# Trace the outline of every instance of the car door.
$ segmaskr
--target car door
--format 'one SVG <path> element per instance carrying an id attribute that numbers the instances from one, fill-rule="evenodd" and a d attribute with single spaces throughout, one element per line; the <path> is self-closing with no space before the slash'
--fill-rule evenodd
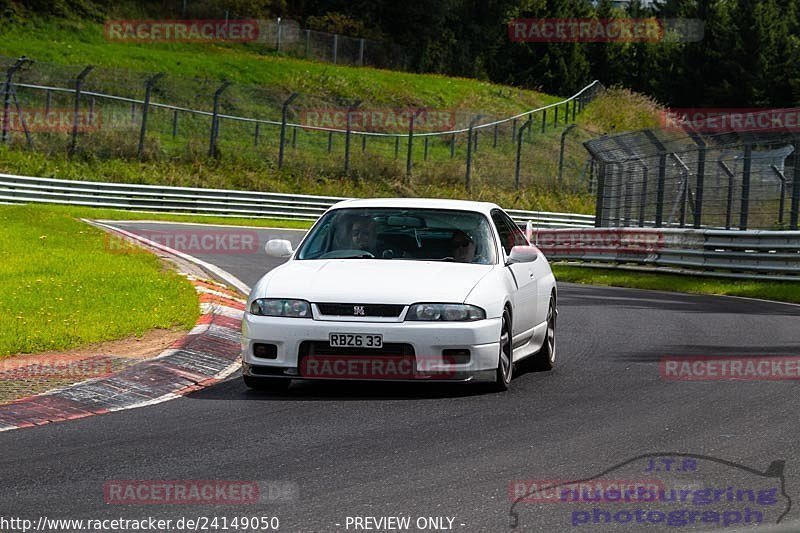
<path id="1" fill-rule="evenodd" d="M 538 287 L 536 277 L 535 262 L 529 263 L 517 263 L 506 266 L 513 278 L 517 288 L 513 296 L 514 315 L 512 319 L 512 335 L 514 339 L 514 347 L 520 346 L 527 342 L 532 333 L 532 329 L 537 323 Z M 507 215 L 498 209 L 492 212 L 492 220 L 499 235 L 504 256 L 502 261 L 505 263 L 513 247 L 528 245 L 523 233 Z"/>

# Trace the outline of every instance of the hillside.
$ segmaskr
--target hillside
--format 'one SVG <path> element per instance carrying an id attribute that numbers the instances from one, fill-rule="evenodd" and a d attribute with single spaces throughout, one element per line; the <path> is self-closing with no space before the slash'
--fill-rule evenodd
<path id="1" fill-rule="evenodd" d="M 434 196 L 490 199 L 508 207 L 590 213 L 593 207 L 582 141 L 605 131 L 636 128 L 656 124 L 658 109 L 650 100 L 624 91 L 610 91 L 577 116 L 577 126 L 565 139 L 564 179 L 556 182 L 560 138 L 566 121 L 554 126 L 552 109 L 544 133 L 537 122 L 523 138 L 519 190 L 513 187 L 517 142 L 511 140 L 519 124 L 505 123 L 496 129 L 482 130 L 474 148 L 470 191 L 465 189 L 466 134 L 431 138 L 429 145 L 418 139 L 412 147 L 413 179 L 407 180 L 406 138 L 355 138 L 351 143 L 349 172 L 344 172 L 345 135 L 290 128 L 286 143 L 285 165 L 277 169 L 278 128 L 267 125 L 259 132 L 247 123 L 221 119 L 216 158 L 208 158 L 209 117 L 158 111 L 150 113 L 144 151 L 138 158 L 136 148 L 140 127 L 140 108 L 115 101 L 84 98 L 83 113 L 103 114 L 104 126 L 79 135 L 75 156 L 68 158 L 69 132 L 33 132 L 33 151 L 20 131 L 12 133 L 10 148 L 0 149 L 0 170 L 13 173 L 93 180 L 236 188 L 333 195 L 372 196 Z M 290 111 L 289 121 L 301 122 L 308 110 L 340 109 L 360 99 L 362 109 L 381 110 L 423 107 L 448 113 L 454 126 L 462 127 L 478 114 L 482 123 L 560 101 L 560 97 L 475 80 L 336 65 L 284 56 L 254 44 L 161 43 L 148 45 L 106 41 L 98 21 L 33 17 L 3 25 L 0 52 L 9 59 L 24 55 L 35 61 L 17 75 L 17 81 L 72 88 L 76 74 L 88 63 L 96 67 L 86 78 L 84 90 L 142 99 L 145 80 L 155 71 L 166 74 L 154 87 L 153 101 L 210 111 L 214 92 L 223 79 L 233 83 L 220 98 L 220 113 L 279 121 L 281 102 L 292 92 L 301 93 Z M 44 91 L 20 88 L 18 92 L 24 109 L 46 109 Z M 52 107 L 71 110 L 73 97 L 65 93 L 52 93 Z"/>

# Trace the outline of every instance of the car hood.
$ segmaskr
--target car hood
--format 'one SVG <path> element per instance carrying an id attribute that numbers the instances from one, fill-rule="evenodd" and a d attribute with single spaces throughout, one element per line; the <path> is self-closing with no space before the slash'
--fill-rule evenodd
<path id="1" fill-rule="evenodd" d="M 355 259 L 339 259 L 335 260 L 292 260 L 270 272 L 256 289 L 257 297 L 295 298 L 319 302 L 409 304 L 419 302 L 463 302 L 476 284 L 493 269 L 493 265 L 462 264 L 449 262 Z"/>

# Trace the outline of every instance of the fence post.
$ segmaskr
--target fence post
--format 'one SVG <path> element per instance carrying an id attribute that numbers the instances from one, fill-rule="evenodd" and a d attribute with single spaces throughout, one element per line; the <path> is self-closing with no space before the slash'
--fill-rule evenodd
<path id="1" fill-rule="evenodd" d="M 327 149 L 328 153 L 332 153 L 333 137 L 333 131 L 329 131 Z"/>
<path id="2" fill-rule="evenodd" d="M 254 137 L 254 146 L 258 146 L 259 142 L 260 130 L 260 123 L 256 122 L 255 126 Z"/>
<path id="3" fill-rule="evenodd" d="M 566 137 L 569 132 L 576 127 L 576 124 L 571 124 L 562 132 L 560 142 L 560 150 L 558 170 L 558 179 L 560 182 L 563 178 L 563 169 L 565 149 L 565 143 Z"/>
<path id="4" fill-rule="evenodd" d="M 310 31 L 312 30 L 306 29 L 305 32 L 306 36 L 305 45 L 305 57 L 308 58 L 310 50 Z"/>
<path id="5" fill-rule="evenodd" d="M 557 128 L 559 123 L 559 109 L 557 103 L 554 107 L 554 123 L 553 121 L 554 128 Z"/>
<path id="6" fill-rule="evenodd" d="M 498 136 L 498 129 L 499 125 L 495 123 L 494 127 L 493 136 L 493 148 L 497 148 Z"/>
<path id="7" fill-rule="evenodd" d="M 46 95 L 45 114 L 49 115 L 51 107 L 52 101 L 52 92 L 49 90 L 46 91 Z"/>
<path id="8" fill-rule="evenodd" d="M 475 126 L 482 117 L 483 116 L 479 115 L 472 119 L 469 125 L 468 132 L 467 146 L 466 163 L 465 185 L 466 191 L 471 191 L 471 177 L 472 163 L 473 141 L 473 131 Z"/>
<path id="9" fill-rule="evenodd" d="M 228 81 L 223 81 L 222 85 L 215 91 L 213 99 L 213 110 L 209 149 L 209 157 L 216 157 L 217 153 L 217 148 L 216 143 L 218 132 L 218 125 L 219 99 L 222 93 L 231 83 Z"/>
<path id="10" fill-rule="evenodd" d="M 565 108 L 566 106 L 565 113 L 565 124 L 569 123 L 570 111 L 570 102 L 568 99 L 565 103 Z"/>
<path id="11" fill-rule="evenodd" d="M 512 142 L 516 139 L 517 135 L 517 119 L 513 119 L 512 122 Z"/>
<path id="12" fill-rule="evenodd" d="M 785 207 L 786 186 L 787 182 L 786 178 L 784 174 L 775 164 L 769 165 L 773 171 L 776 175 L 780 181 L 779 205 L 778 214 L 778 221 L 779 225 L 783 226 L 784 219 Z"/>
<path id="13" fill-rule="evenodd" d="M 345 175 L 349 175 L 350 167 L 350 151 L 352 123 L 352 112 L 360 105 L 361 101 L 358 100 L 348 107 L 346 118 L 345 150 L 344 163 L 344 171 Z"/>
<path id="14" fill-rule="evenodd" d="M 413 161 L 413 144 L 414 124 L 416 117 L 424 110 L 420 108 L 410 115 L 407 148 L 407 153 L 406 176 L 407 181 L 411 180 Z"/>
<path id="15" fill-rule="evenodd" d="M 542 133 L 545 133 L 546 129 L 547 111 L 547 109 L 543 109 L 541 130 Z"/>
<path id="16" fill-rule="evenodd" d="M 9 116 L 11 100 L 12 88 L 11 89 L 14 74 L 27 62 L 31 61 L 23 56 L 16 61 L 6 72 L 6 80 L 4 86 L 4 100 L 2 126 L 2 142 L 3 144 L 7 143 L 10 126 L 10 118 Z M 48 98 L 50 93 L 48 92 Z"/>
<path id="17" fill-rule="evenodd" d="M 358 62 L 359 66 L 363 66 L 364 62 L 365 38 L 361 38 L 359 41 L 359 57 Z"/>
<path id="18" fill-rule="evenodd" d="M 295 125 L 292 129 L 292 134 L 291 145 L 292 149 L 296 149 L 297 139 L 297 128 Z"/>
<path id="19" fill-rule="evenodd" d="M 733 194 L 734 182 L 734 174 L 728 166 L 721 160 L 717 162 L 725 173 L 728 179 L 727 199 L 726 208 L 726 224 L 725 229 L 728 230 L 731 228 L 732 218 Z"/>
<path id="20" fill-rule="evenodd" d="M 426 162 L 428 158 L 429 144 L 429 137 L 425 135 L 424 144 L 424 159 Z"/>
<path id="21" fill-rule="evenodd" d="M 602 227 L 604 212 L 604 198 L 605 182 L 606 166 L 604 162 L 600 161 L 598 165 L 596 193 L 595 216 L 595 227 Z"/>
<path id="22" fill-rule="evenodd" d="M 285 147 L 286 127 L 288 114 L 288 109 L 290 105 L 299 95 L 299 93 L 292 93 L 282 105 L 282 116 L 280 133 L 279 146 L 278 169 L 282 168 L 283 164 Z"/>
<path id="23" fill-rule="evenodd" d="M 577 115 L 578 105 L 577 101 L 573 101 L 572 110 L 572 121 L 574 122 L 576 118 Z"/>
<path id="24" fill-rule="evenodd" d="M 793 159 L 793 178 L 790 213 L 790 230 L 798 230 L 798 212 L 800 208 L 800 156 L 797 151 L 800 146 L 795 136 Z"/>
<path id="25" fill-rule="evenodd" d="M 84 80 L 94 67 L 89 65 L 80 72 L 76 78 L 74 106 L 72 136 L 69 151 L 69 156 L 71 156 L 75 153 L 77 145 L 78 124 L 79 120 L 81 88 Z"/>
<path id="26" fill-rule="evenodd" d="M 454 158 L 455 154 L 456 136 L 455 132 L 451 135 L 450 146 L 450 155 L 451 159 Z"/>
<path id="27" fill-rule="evenodd" d="M 696 175 L 696 194 L 693 208 L 694 220 L 694 228 L 699 229 L 702 224 L 702 213 L 704 193 L 704 180 L 706 156 L 707 146 L 705 142 L 699 134 L 691 128 L 686 127 L 686 131 L 693 141 L 698 147 L 697 170 Z"/>
<path id="28" fill-rule="evenodd" d="M 523 141 L 523 135 L 525 130 L 532 127 L 532 116 L 529 116 L 529 119 L 520 127 L 517 138 L 517 147 L 515 167 L 515 188 L 518 190 L 520 187 L 521 154 Z"/>
<path id="29" fill-rule="evenodd" d="M 396 135 L 395 140 L 394 157 L 396 160 L 399 156 L 399 151 L 400 137 Z"/>
<path id="30" fill-rule="evenodd" d="M 744 159 L 742 181 L 742 190 L 739 227 L 740 230 L 747 230 L 749 207 L 750 184 L 752 157 L 752 146 L 749 142 L 744 145 Z"/>
<path id="31" fill-rule="evenodd" d="M 145 85 L 145 94 L 144 103 L 142 107 L 142 113 L 139 140 L 137 151 L 137 157 L 141 158 L 143 153 L 146 134 L 147 123 L 150 99 L 153 86 L 160 78 L 164 76 L 164 72 L 158 73 L 146 80 Z"/>
<path id="32" fill-rule="evenodd" d="M 333 63 L 337 65 L 338 45 L 338 34 L 334 34 L 333 39 Z"/>

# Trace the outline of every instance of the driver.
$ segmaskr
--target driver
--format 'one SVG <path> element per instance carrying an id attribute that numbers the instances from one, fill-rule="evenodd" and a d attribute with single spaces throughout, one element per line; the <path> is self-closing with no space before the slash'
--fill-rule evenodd
<path id="1" fill-rule="evenodd" d="M 374 255 L 377 255 L 377 224 L 375 220 L 370 217 L 365 216 L 357 218 L 353 221 L 351 229 L 351 236 L 353 248 L 355 249 L 367 251 Z"/>

